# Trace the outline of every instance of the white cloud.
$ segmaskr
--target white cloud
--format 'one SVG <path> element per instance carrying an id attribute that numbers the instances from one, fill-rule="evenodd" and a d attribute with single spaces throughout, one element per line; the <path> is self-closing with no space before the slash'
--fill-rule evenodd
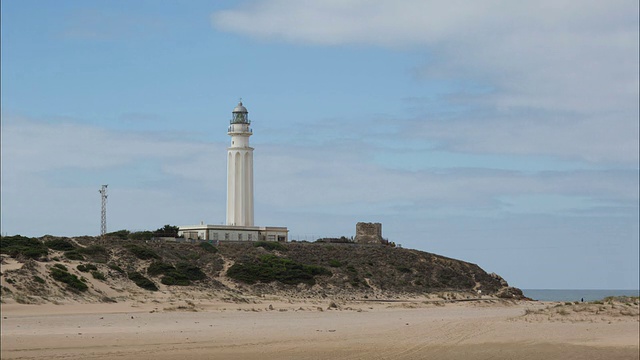
<path id="1" fill-rule="evenodd" d="M 426 54 L 424 62 L 416 65 L 416 74 L 424 81 L 436 79 L 462 82 L 460 93 L 439 98 L 440 104 L 460 104 L 472 110 L 459 112 L 458 123 L 434 124 L 424 120 L 424 134 L 429 139 L 447 143 L 454 149 L 468 151 L 553 155 L 590 161 L 638 163 L 638 120 L 639 74 L 637 1 L 561 1 L 553 0 L 530 2 L 480 1 L 311 1 L 266 0 L 252 2 L 240 8 L 216 12 L 211 16 L 215 28 L 261 38 L 322 45 L 374 45 L 402 51 L 418 50 Z M 487 90 L 470 97 L 464 87 L 470 83 Z M 531 117 L 530 112 L 545 112 L 545 116 Z M 485 113 L 478 117 L 477 109 Z"/>

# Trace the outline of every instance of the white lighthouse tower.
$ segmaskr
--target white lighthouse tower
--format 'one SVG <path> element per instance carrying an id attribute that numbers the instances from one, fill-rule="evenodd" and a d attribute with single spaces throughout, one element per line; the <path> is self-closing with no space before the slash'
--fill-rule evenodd
<path id="1" fill-rule="evenodd" d="M 288 227 L 274 226 L 254 226 L 253 161 L 253 148 L 249 146 L 249 137 L 253 135 L 247 110 L 240 101 L 237 106 L 233 109 L 232 116 L 228 130 L 228 134 L 231 138 L 231 143 L 227 150 L 227 200 L 226 225 L 215 225 L 205 224 L 203 220 L 199 225 L 179 226 L 178 236 L 187 241 L 206 241 L 212 243 L 217 243 L 223 241 L 237 242 L 242 241 L 273 241 L 284 242 L 288 241 Z M 203 204 L 208 205 L 208 201 L 203 200 Z"/>
<path id="2" fill-rule="evenodd" d="M 231 137 L 231 145 L 228 149 L 227 160 L 227 201 L 226 224 L 233 226 L 254 226 L 253 175 L 253 148 L 249 146 L 249 138 L 252 134 L 247 110 L 240 101 L 233 110 L 228 132 Z"/>

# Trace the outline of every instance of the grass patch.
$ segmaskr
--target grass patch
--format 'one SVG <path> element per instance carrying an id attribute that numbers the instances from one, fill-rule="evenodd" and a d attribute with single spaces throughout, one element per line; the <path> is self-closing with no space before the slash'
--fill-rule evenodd
<path id="1" fill-rule="evenodd" d="M 329 266 L 334 268 L 341 267 L 343 265 L 340 261 L 333 259 L 329 261 Z"/>
<path id="2" fill-rule="evenodd" d="M 325 275 L 330 276 L 332 273 L 328 269 L 318 266 L 300 264 L 292 260 L 275 256 L 276 255 L 267 254 L 259 257 L 254 262 L 242 264 L 235 264 L 229 268 L 226 275 L 238 281 L 250 284 L 261 282 L 266 283 L 276 281 L 286 284 L 293 285 L 300 283 L 305 283 L 311 285 L 315 284 L 315 276 Z"/>
<path id="3" fill-rule="evenodd" d="M 253 244 L 254 247 L 262 247 L 266 250 L 270 251 L 274 250 L 283 251 L 287 251 L 287 250 L 286 246 L 282 244 L 277 242 L 259 241 L 254 243 Z"/>
<path id="4" fill-rule="evenodd" d="M 139 259 L 144 260 L 156 259 L 160 259 L 160 256 L 152 250 L 148 248 L 135 244 L 129 244 L 124 246 L 134 255 Z"/>
<path id="5" fill-rule="evenodd" d="M 133 281 L 136 285 L 146 290 L 153 291 L 157 291 L 158 289 L 154 282 L 144 276 L 138 272 L 129 272 L 128 274 L 128 278 Z"/>
<path id="6" fill-rule="evenodd" d="M 33 280 L 39 283 L 44 284 L 46 281 L 42 278 L 36 275 L 34 275 L 33 278 Z"/>
<path id="7" fill-rule="evenodd" d="M 18 235 L 13 236 L 8 236 L 0 237 L 0 253 L 7 254 L 13 257 L 21 256 L 34 259 L 38 259 L 47 255 L 48 255 L 48 249 L 39 239 L 25 237 Z"/>
<path id="8" fill-rule="evenodd" d="M 80 292 L 86 291 L 89 287 L 83 282 L 75 275 L 70 273 L 65 269 L 55 266 L 50 269 L 50 274 L 54 280 L 65 283 L 70 290 Z"/>

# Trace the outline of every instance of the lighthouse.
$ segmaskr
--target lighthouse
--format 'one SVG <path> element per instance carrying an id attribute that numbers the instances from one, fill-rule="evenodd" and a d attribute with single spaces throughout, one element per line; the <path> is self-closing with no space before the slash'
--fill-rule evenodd
<path id="1" fill-rule="evenodd" d="M 206 241 L 212 243 L 250 241 L 269 241 L 288 242 L 288 228 L 281 226 L 254 226 L 253 155 L 253 149 L 249 144 L 249 139 L 253 132 L 250 126 L 251 122 L 248 117 L 248 111 L 241 100 L 233 110 L 227 133 L 231 138 L 231 143 L 227 150 L 226 158 L 227 162 L 227 189 L 226 224 L 216 223 L 221 225 L 206 224 L 202 220 L 199 225 L 179 226 L 178 236 L 182 241 Z M 200 205 L 208 205 L 212 202 L 203 200 Z M 220 154 L 220 161 L 224 161 L 223 154 Z"/>
<path id="2" fill-rule="evenodd" d="M 254 226 L 254 221 L 253 176 L 253 148 L 249 146 L 249 138 L 252 134 L 252 130 L 250 127 L 251 122 L 248 117 L 248 111 L 241 100 L 233 110 L 232 115 L 228 129 L 228 134 L 231 138 L 231 144 L 227 152 L 227 201 L 226 224 L 233 226 Z"/>

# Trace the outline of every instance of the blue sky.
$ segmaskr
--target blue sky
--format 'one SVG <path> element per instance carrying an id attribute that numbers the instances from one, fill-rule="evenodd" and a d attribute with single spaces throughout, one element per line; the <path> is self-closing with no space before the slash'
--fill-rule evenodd
<path id="1" fill-rule="evenodd" d="M 44 235 L 98 235 L 100 228 L 100 184 L 109 184 L 108 230 L 146 230 L 169 224 L 221 223 L 225 220 L 227 123 L 240 96 L 250 112 L 254 133 L 256 224 L 289 226 L 291 238 L 311 240 L 323 236 L 353 236 L 356 221 L 382 222 L 384 236 L 405 246 L 470 261 L 522 288 L 638 288 L 639 257 L 638 62 L 638 1 L 541 1 L 537 2 L 471 1 L 304 1 L 282 0 L 236 1 L 2 1 L 1 37 L 2 165 L 1 230 L 3 234 Z"/>

